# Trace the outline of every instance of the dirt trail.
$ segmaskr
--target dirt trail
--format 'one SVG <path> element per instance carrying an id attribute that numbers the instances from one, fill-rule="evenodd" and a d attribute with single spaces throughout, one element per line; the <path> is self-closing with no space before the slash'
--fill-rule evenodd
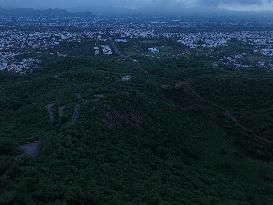
<path id="1" fill-rule="evenodd" d="M 47 109 L 50 122 L 53 123 L 55 121 L 54 108 L 55 103 L 51 103 L 47 105 Z"/>
<path id="2" fill-rule="evenodd" d="M 75 125 L 77 123 L 79 116 L 80 109 L 80 105 L 78 102 L 74 107 L 74 109 L 72 117 L 72 125 Z"/>
<path id="3" fill-rule="evenodd" d="M 117 46 L 113 39 L 110 36 L 109 40 L 111 44 L 111 46 L 115 53 L 126 60 L 127 60 L 127 59 L 131 61 L 137 65 L 137 69 L 140 70 L 145 73 L 148 73 L 148 71 L 144 70 L 141 65 L 139 61 L 135 59 L 128 55 L 126 55 L 121 52 L 120 51 Z"/>
<path id="4" fill-rule="evenodd" d="M 75 107 L 74 105 L 74 110 L 72 116 L 72 125 L 74 126 L 77 122 L 79 117 L 80 109 L 80 102 L 81 96 L 79 90 L 76 94 L 77 100 Z"/>
<path id="5" fill-rule="evenodd" d="M 183 83 L 183 87 L 187 89 L 193 93 L 198 99 L 220 110 L 224 112 L 225 115 L 231 119 L 234 124 L 235 124 L 241 129 L 248 133 L 253 135 L 255 138 L 267 143 L 272 144 L 273 144 L 273 141 L 263 138 L 259 136 L 252 130 L 248 128 L 241 124 L 238 120 L 230 111 L 223 107 L 202 97 L 202 96 L 191 87 L 189 83 Z"/>

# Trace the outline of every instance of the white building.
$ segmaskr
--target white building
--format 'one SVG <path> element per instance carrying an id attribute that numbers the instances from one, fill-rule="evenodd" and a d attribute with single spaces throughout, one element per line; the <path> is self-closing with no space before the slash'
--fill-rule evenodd
<path id="1" fill-rule="evenodd" d="M 159 50 L 156 48 L 148 48 L 148 51 L 154 54 L 159 53 Z"/>
<path id="2" fill-rule="evenodd" d="M 102 48 L 104 56 L 105 55 L 112 55 L 113 53 L 111 49 L 108 45 L 103 45 L 101 46 Z"/>
<path id="3" fill-rule="evenodd" d="M 130 81 L 131 80 L 131 76 L 129 74 L 128 76 L 124 76 L 120 79 L 125 82 L 126 81 Z"/>
<path id="4" fill-rule="evenodd" d="M 97 47 L 94 47 L 95 53 L 95 55 L 99 55 L 100 53 L 99 47 L 95 46 Z"/>
<path id="5" fill-rule="evenodd" d="M 120 43 L 127 43 L 127 39 L 116 39 L 115 42 Z"/>

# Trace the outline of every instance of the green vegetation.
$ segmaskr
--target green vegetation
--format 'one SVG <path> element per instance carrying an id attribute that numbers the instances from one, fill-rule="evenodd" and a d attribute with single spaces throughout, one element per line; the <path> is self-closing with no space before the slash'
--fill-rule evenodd
<path id="1" fill-rule="evenodd" d="M 145 73 L 135 68 L 133 62 L 120 60 L 116 57 L 93 57 L 87 48 L 93 42 L 84 42 L 80 45 L 63 45 L 57 49 L 69 55 L 65 58 L 48 55 L 43 56 L 43 64 L 39 70 L 26 75 L 19 75 L 0 71 L 0 204 L 6 205 L 13 204 L 51 204 L 134 205 L 160 205 L 252 205 L 273 205 L 273 170 L 272 166 L 273 154 L 272 150 L 273 118 L 272 98 L 273 74 L 260 71 L 219 71 L 210 68 L 211 60 L 203 55 L 199 58 L 192 56 L 183 57 L 179 59 L 165 58 L 160 59 L 138 56 Z M 41 142 L 39 157 L 31 158 L 19 154 L 18 145 L 38 140 Z M 79 100 L 80 109 L 76 124 L 72 125 L 73 114 Z M 54 122 L 50 123 L 47 106 L 53 102 Z M 122 81 L 120 77 L 129 75 L 133 78 L 129 81 Z M 57 112 L 63 107 L 63 114 Z"/>

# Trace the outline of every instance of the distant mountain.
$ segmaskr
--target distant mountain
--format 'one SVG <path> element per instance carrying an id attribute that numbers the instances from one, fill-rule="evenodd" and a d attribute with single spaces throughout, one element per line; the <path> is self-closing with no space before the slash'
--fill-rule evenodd
<path id="1" fill-rule="evenodd" d="M 159 16 L 194 17 L 215 17 L 219 18 L 234 17 L 242 19 L 251 19 L 254 17 L 260 19 L 272 19 L 273 15 L 273 12 L 243 12 L 224 10 L 225 9 L 205 8 L 201 7 L 188 9 L 182 8 L 164 7 L 166 8 L 158 7 L 146 7 L 131 9 L 133 8 L 117 7 L 109 6 L 104 8 L 98 7 L 75 7 L 67 10 L 63 9 L 36 9 L 28 8 L 6 9 L 0 8 L 0 16 L 12 16 L 16 17 L 25 16 L 33 16 L 40 17 L 38 16 L 53 17 L 64 17 L 68 16 L 87 17 L 94 17 L 95 15 L 108 16 Z"/>
<path id="2" fill-rule="evenodd" d="M 37 17 L 41 16 L 46 17 L 64 17 L 69 16 L 88 17 L 93 17 L 94 15 L 90 12 L 87 11 L 83 12 L 71 12 L 61 9 L 46 9 L 42 10 L 27 8 L 10 9 L 6 9 L 0 8 L 0 16 L 12 16 L 16 17 L 25 16 L 33 16 Z"/>
<path id="3" fill-rule="evenodd" d="M 114 15 L 115 16 L 164 16 L 197 17 L 220 17 L 224 18 L 229 17 L 243 18 L 246 19 L 254 17 L 257 18 L 267 19 L 273 17 L 273 12 L 244 12 L 232 11 L 223 9 L 219 9 L 210 7 L 206 7 L 184 8 L 179 7 L 177 8 L 167 6 L 163 8 L 159 6 L 158 7 L 154 6 L 148 6 L 136 8 L 116 7 L 110 5 L 102 8 L 100 7 L 75 7 L 68 10 L 75 12 L 89 11 L 96 15 L 110 16 Z"/>

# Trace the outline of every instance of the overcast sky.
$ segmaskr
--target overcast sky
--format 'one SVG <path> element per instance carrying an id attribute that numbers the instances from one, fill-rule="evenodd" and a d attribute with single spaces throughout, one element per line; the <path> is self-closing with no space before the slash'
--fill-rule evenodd
<path id="1" fill-rule="evenodd" d="M 273 11 L 273 0 L 0 0 L 0 7 L 14 7 L 18 8 L 20 7 L 43 8 L 63 8 L 86 7 L 84 6 L 90 7 L 94 6 L 99 8 L 110 7 L 115 7 L 138 8 L 146 7 L 163 8 L 167 7 L 170 8 L 194 8 L 199 7 L 216 8 L 234 10 L 239 10 L 254 11 L 269 10 Z"/>

